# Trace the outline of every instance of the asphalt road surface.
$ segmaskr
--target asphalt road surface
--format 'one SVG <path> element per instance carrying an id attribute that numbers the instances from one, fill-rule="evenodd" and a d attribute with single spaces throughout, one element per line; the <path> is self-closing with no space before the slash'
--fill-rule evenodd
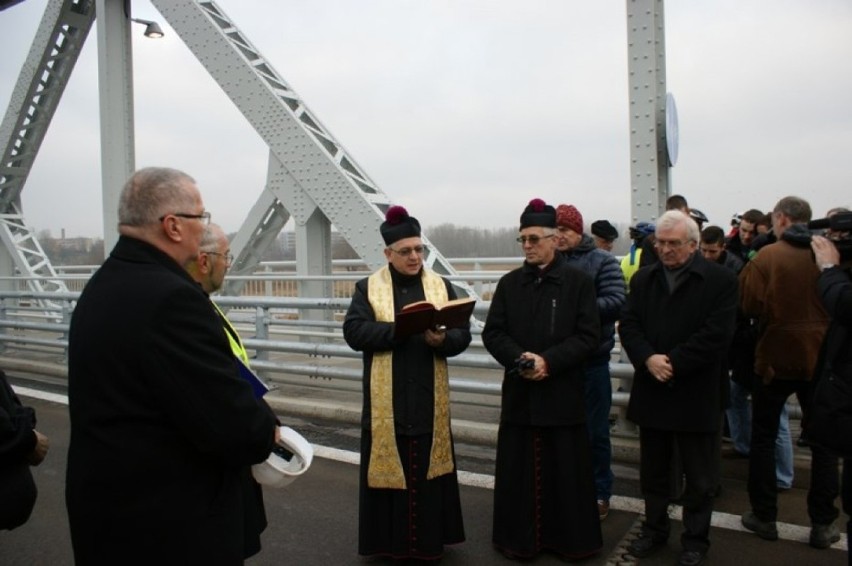
<path id="1" fill-rule="evenodd" d="M 282 420 L 300 430 L 317 447 L 318 455 L 308 473 L 283 490 L 266 490 L 265 499 L 270 525 L 262 537 L 263 551 L 246 563 L 251 566 L 281 565 L 328 566 L 386 563 L 380 560 L 368 561 L 357 556 L 357 452 L 357 430 L 330 423 L 295 421 L 282 414 Z M 768 543 L 741 529 L 738 516 L 748 508 L 744 479 L 746 460 L 724 457 L 722 491 L 717 501 L 707 565 L 839 565 L 847 563 L 846 538 L 828 550 L 814 550 L 807 545 L 808 527 L 804 487 L 808 481 L 806 466 L 797 468 L 796 488 L 779 495 L 781 540 Z M 34 514 L 26 525 L 13 531 L 0 531 L 0 566 L 60 566 L 73 564 L 64 498 L 64 480 L 69 423 L 67 409 L 60 394 L 46 400 L 24 397 L 24 402 L 36 408 L 40 430 L 51 438 L 51 449 L 45 462 L 33 471 L 40 491 Z M 461 447 L 460 467 L 463 484 L 462 500 L 467 540 L 463 544 L 448 548 L 441 563 L 447 566 L 512 564 L 490 546 L 492 509 L 491 472 L 494 458 L 489 447 Z M 624 553 L 624 548 L 635 535 L 642 516 L 635 469 L 618 465 L 613 511 L 603 523 L 604 547 L 599 555 L 579 563 L 587 565 L 639 563 Z M 644 565 L 674 564 L 679 552 L 680 523 L 676 519 L 668 547 L 640 562 Z M 556 556 L 544 554 L 533 561 L 538 565 L 563 563 Z"/>

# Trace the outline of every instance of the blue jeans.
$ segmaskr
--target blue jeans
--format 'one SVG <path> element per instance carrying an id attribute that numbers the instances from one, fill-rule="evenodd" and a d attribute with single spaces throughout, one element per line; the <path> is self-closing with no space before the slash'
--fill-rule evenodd
<path id="1" fill-rule="evenodd" d="M 751 439 L 752 417 L 751 405 L 749 401 L 749 391 L 736 382 L 730 381 L 730 406 L 726 411 L 731 436 L 735 451 L 745 456 L 750 455 Z M 780 417 L 778 432 L 775 442 L 776 475 L 777 487 L 787 489 L 792 488 L 794 473 L 793 450 L 787 409 L 785 404 Z"/>
<path id="2" fill-rule="evenodd" d="M 726 412 L 731 437 L 735 451 L 744 456 L 748 456 L 750 452 L 751 428 L 751 406 L 749 400 L 749 391 L 738 383 L 732 380 L 730 382 L 730 405 Z"/>
<path id="3" fill-rule="evenodd" d="M 613 476 L 611 465 L 612 454 L 610 436 L 609 417 L 612 401 L 612 390 L 608 358 L 600 362 L 595 361 L 587 364 L 584 369 L 586 417 L 591 449 L 596 495 L 597 500 L 609 501 L 612 494 Z"/>

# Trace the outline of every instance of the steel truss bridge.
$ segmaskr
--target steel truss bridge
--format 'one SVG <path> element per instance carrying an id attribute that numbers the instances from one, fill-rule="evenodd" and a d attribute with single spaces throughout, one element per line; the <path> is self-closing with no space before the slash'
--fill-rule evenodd
<path id="1" fill-rule="evenodd" d="M 292 216 L 296 225 L 297 271 L 302 276 L 331 276 L 331 225 L 335 226 L 371 270 L 386 263 L 378 227 L 392 202 L 270 62 L 260 52 L 217 2 L 206 0 L 150 0 L 269 148 L 266 184 L 231 244 L 235 257 L 224 295 L 239 295 L 243 277 L 254 273 L 264 252 Z M 117 204 L 120 188 L 135 168 L 134 145 L 130 0 L 49 0 L 0 127 L 0 277 L 20 276 L 35 294 L 68 291 L 25 219 L 20 197 L 39 150 L 92 26 L 97 23 L 98 39 L 103 212 L 106 250 L 117 240 Z M 675 154 L 673 108 L 666 105 L 663 0 L 626 0 L 629 74 L 632 218 L 651 221 L 663 210 L 668 191 L 669 170 Z M 299 292 L 302 297 L 331 297 L 330 281 L 318 278 L 301 281 Z M 431 245 L 424 263 L 441 275 L 456 276 L 453 266 Z M 461 295 L 477 296 L 476 290 L 460 281 L 455 283 Z M 45 312 L 55 312 L 54 305 L 38 295 Z M 308 316 L 329 317 L 329 312 L 318 310 Z M 13 4 L 5 0 L 0 8 Z"/>

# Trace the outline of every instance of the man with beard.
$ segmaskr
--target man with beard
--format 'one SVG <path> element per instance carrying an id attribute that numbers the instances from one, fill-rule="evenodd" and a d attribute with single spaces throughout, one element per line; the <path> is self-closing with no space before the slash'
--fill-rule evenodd
<path id="1" fill-rule="evenodd" d="M 218 291 L 222 287 L 225 277 L 233 259 L 228 238 L 224 231 L 218 224 L 210 223 L 200 242 L 198 256 L 187 265 L 187 270 L 208 296 Z M 252 476 L 251 468 L 247 466 L 241 472 L 241 478 L 245 511 L 244 530 L 244 556 L 248 558 L 258 553 L 261 549 L 260 536 L 267 526 L 267 521 L 261 487 Z M 210 304 L 220 320 L 228 340 L 231 352 L 247 366 L 251 363 L 247 352 L 238 333 L 222 310 L 211 299 Z"/>

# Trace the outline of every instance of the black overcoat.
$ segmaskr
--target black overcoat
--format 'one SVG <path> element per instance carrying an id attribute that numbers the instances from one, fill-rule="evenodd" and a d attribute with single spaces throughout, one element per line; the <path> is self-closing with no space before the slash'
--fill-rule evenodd
<path id="1" fill-rule="evenodd" d="M 600 325 L 593 278 L 587 274 L 568 265 L 560 253 L 551 264 L 543 273 L 538 267 L 527 264 L 508 273 L 500 279 L 492 300 L 482 335 L 485 347 L 505 369 L 502 390 L 501 423 L 530 426 L 561 426 L 585 423 L 583 363 L 599 344 Z M 550 376 L 538 382 L 524 379 L 514 370 L 516 358 L 527 351 L 543 356 L 548 366 Z"/>
<path id="2" fill-rule="evenodd" d="M 713 432 L 720 426 L 723 403 L 723 379 L 727 379 L 727 354 L 735 327 L 737 300 L 737 282 L 735 274 L 729 269 L 707 261 L 696 253 L 687 270 L 686 280 L 670 295 L 662 263 L 658 262 L 639 270 L 631 279 L 626 310 L 619 326 L 621 343 L 635 369 L 627 417 L 640 426 L 656 429 L 695 432 Z M 652 354 L 665 354 L 669 356 L 675 376 L 669 383 L 658 382 L 646 368 L 645 362 Z"/>
<path id="3" fill-rule="evenodd" d="M 87 283 L 72 316 L 69 340 L 69 405 L 71 428 L 66 485 L 66 498 L 76 564 L 242 564 L 244 505 L 239 472 L 269 456 L 274 440 L 275 416 L 265 402 L 256 400 L 248 383 L 241 379 L 221 324 L 204 293 L 183 268 L 159 250 L 139 240 L 122 236 L 106 261 Z"/>
<path id="4" fill-rule="evenodd" d="M 30 470 L 29 460 L 37 444 L 37 439 L 34 431 L 36 424 L 35 411 L 30 407 L 23 406 L 18 397 L 7 381 L 4 370 L 0 369 L 0 529 L 14 529 L 24 524 L 29 518 L 37 499 L 37 488 Z"/>

